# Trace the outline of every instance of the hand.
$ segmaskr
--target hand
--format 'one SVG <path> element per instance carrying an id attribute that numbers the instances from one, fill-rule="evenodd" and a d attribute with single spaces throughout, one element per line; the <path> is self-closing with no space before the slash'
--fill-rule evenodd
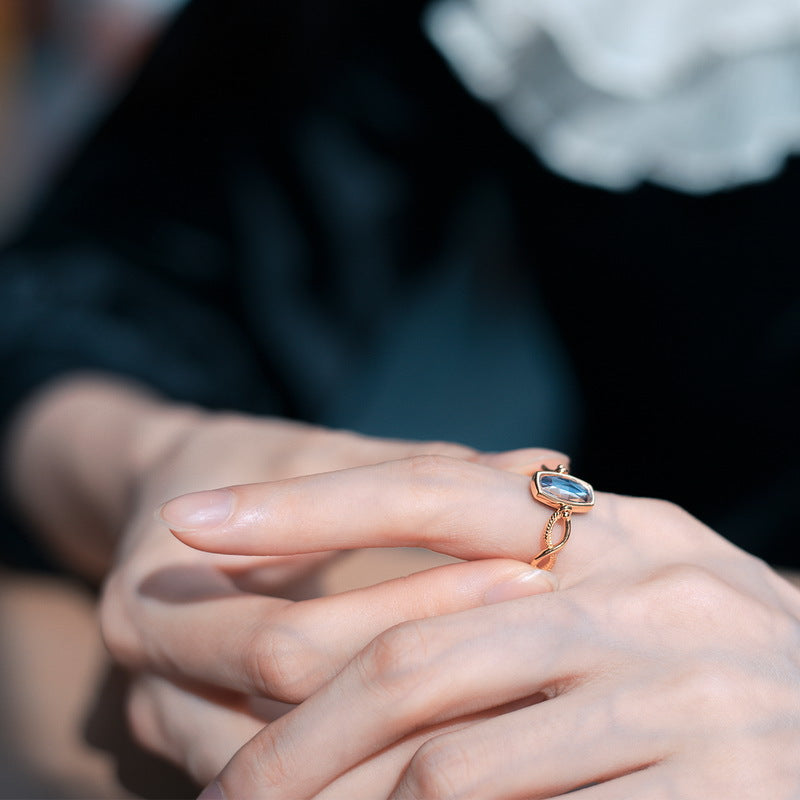
<path id="1" fill-rule="evenodd" d="M 800 595 L 774 573 L 669 503 L 600 494 L 595 510 L 574 520 L 574 535 L 557 562 L 562 591 L 401 624 L 377 636 L 313 696 L 254 736 L 222 771 L 218 783 L 227 798 L 452 798 L 547 798 L 575 790 L 575 798 L 794 798 L 800 791 L 800 654 Z M 289 553 L 331 547 L 416 545 L 464 558 L 505 557 L 527 559 L 536 551 L 549 510 L 531 500 L 527 478 L 454 459 L 420 458 L 279 483 L 231 488 L 231 516 L 216 528 L 177 531 L 192 546 L 228 553 Z M 196 749 L 207 741 L 201 729 L 194 738 Z"/>
<path id="2" fill-rule="evenodd" d="M 169 445 L 146 460 L 147 466 L 137 479 L 136 502 L 119 543 L 116 561 L 105 584 L 101 606 L 103 634 L 114 658 L 138 674 L 131 698 L 132 725 L 142 743 L 179 763 L 202 783 L 213 778 L 209 759 L 187 751 L 181 742 L 198 724 L 193 715 L 171 714 L 169 696 L 185 697 L 194 709 L 206 708 L 210 717 L 229 721 L 207 728 L 216 736 L 216 749 L 230 757 L 238 746 L 285 706 L 248 700 L 248 695 L 296 703 L 323 686 L 351 656 L 383 630 L 403 621 L 479 606 L 490 588 L 511 583 L 504 591 L 515 596 L 551 589 L 549 582 L 527 566 L 510 560 L 450 565 L 373 587 L 313 600 L 319 591 L 313 580 L 334 552 L 255 557 L 201 553 L 170 536 L 153 511 L 174 494 L 242 480 L 261 481 L 438 451 L 504 467 L 564 459 L 551 451 L 529 450 L 482 456 L 460 445 L 384 441 L 281 421 L 194 413 L 182 422 L 180 436 L 161 437 Z M 207 523 L 212 507 L 205 503 L 199 514 Z"/>
<path id="3" fill-rule="evenodd" d="M 445 453 L 506 468 L 562 461 L 564 456 L 536 449 L 484 456 L 459 445 L 384 441 L 292 423 L 230 414 L 210 414 L 194 408 L 167 403 L 138 386 L 103 376 L 73 374 L 43 388 L 22 407 L 10 429 L 5 456 L 10 488 L 20 508 L 67 565 L 89 577 L 107 577 L 101 605 L 103 633 L 114 656 L 140 674 L 130 707 L 134 726 L 143 742 L 174 758 L 202 782 L 215 774 L 202 757 L 187 764 L 179 747 L 183 720 L 170 716 L 166 702 L 155 716 L 141 713 L 156 685 L 178 696 L 195 698 L 194 709 L 205 703 L 217 714 L 232 708 L 252 710 L 236 724 L 275 715 L 275 705 L 254 707 L 244 697 L 251 693 L 290 700 L 302 699 L 329 678 L 348 657 L 382 630 L 403 620 L 480 605 L 489 589 L 508 597 L 550 589 L 552 585 L 524 565 L 510 560 L 461 565 L 325 600 L 291 601 L 320 594 L 315 579 L 323 575 L 332 553 L 271 557 L 219 556 L 195 551 L 170 536 L 153 514 L 161 503 L 174 494 L 235 482 L 271 480 L 429 452 Z M 231 754 L 241 741 L 220 729 L 219 745 Z"/>

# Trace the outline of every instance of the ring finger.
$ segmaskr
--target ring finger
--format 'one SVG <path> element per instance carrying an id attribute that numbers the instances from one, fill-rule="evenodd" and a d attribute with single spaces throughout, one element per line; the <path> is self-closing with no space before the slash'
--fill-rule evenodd
<path id="1" fill-rule="evenodd" d="M 585 620 L 570 610 L 571 604 L 559 603 L 566 613 L 558 612 L 552 602 L 558 595 L 538 597 L 535 603 L 522 599 L 493 608 L 485 608 L 403 625 L 380 635 L 332 681 L 289 714 L 267 728 L 244 747 L 220 776 L 227 797 L 308 799 L 349 768 L 414 731 L 421 728 L 500 706 L 564 683 L 567 675 L 579 682 L 581 665 L 587 663 Z M 256 780 L 248 764 L 258 764 L 260 773 Z"/>

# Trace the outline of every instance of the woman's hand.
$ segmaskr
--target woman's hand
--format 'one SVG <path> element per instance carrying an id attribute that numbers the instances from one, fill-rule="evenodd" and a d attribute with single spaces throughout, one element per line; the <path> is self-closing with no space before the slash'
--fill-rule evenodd
<path id="1" fill-rule="evenodd" d="M 103 634 L 114 657 L 138 674 L 130 704 L 134 726 L 143 742 L 176 760 L 203 782 L 215 775 L 204 758 L 185 759 L 179 743 L 186 719 L 169 714 L 170 702 L 159 705 L 157 727 L 143 711 L 154 686 L 171 696 L 196 698 L 193 708 L 209 708 L 212 714 L 245 709 L 228 727 L 215 727 L 216 746 L 231 755 L 255 722 L 274 717 L 277 704 L 251 703 L 247 695 L 298 701 L 319 688 L 357 651 L 383 630 L 405 620 L 450 612 L 485 603 L 485 595 L 518 596 L 552 588 L 547 578 L 513 560 L 452 565 L 375 587 L 319 599 L 318 580 L 335 551 L 275 556 L 223 556 L 198 551 L 171 537 L 154 512 L 173 495 L 231 483 L 266 481 L 436 452 L 510 468 L 564 458 L 550 451 L 530 450 L 484 456 L 459 445 L 380 440 L 277 420 L 208 412 L 164 403 L 132 385 L 96 378 L 74 377 L 47 388 L 18 417 L 6 457 L 18 501 L 60 555 L 76 569 L 105 579 L 101 607 Z"/>
<path id="2" fill-rule="evenodd" d="M 554 454 L 542 451 L 521 451 L 507 455 L 481 456 L 458 445 L 389 442 L 283 422 L 224 416 L 204 416 L 147 469 L 140 478 L 135 507 L 122 535 L 117 558 L 104 587 L 101 609 L 103 633 L 114 658 L 134 670 L 144 670 L 186 682 L 291 702 L 303 700 L 337 672 L 348 658 L 382 631 L 402 621 L 451 612 L 481 604 L 485 593 L 494 586 L 538 574 L 514 560 L 450 565 L 402 579 L 320 600 L 314 580 L 323 564 L 341 548 L 257 557 L 245 555 L 225 556 L 201 552 L 171 537 L 154 513 L 167 497 L 181 492 L 249 478 L 261 480 L 345 467 L 427 450 L 450 451 L 471 459 L 523 463 Z M 547 582 L 520 583 L 519 593 L 547 589 Z M 205 502 L 199 514 L 207 523 L 214 508 Z"/>
<path id="3" fill-rule="evenodd" d="M 547 798 L 576 790 L 575 798 L 792 798 L 800 795 L 800 595 L 773 572 L 669 503 L 599 494 L 596 509 L 574 520 L 574 535 L 557 562 L 562 591 L 404 623 L 376 636 L 363 650 L 339 653 L 342 671 L 306 701 L 255 735 L 223 770 L 209 797 L 246 798 L 482 798 Z M 276 483 L 229 489 L 229 518 L 205 531 L 172 523 L 182 540 L 200 548 L 231 553 L 289 553 L 336 547 L 411 544 L 466 558 L 506 557 L 528 559 L 537 551 L 549 510 L 531 499 L 527 478 L 455 459 L 427 457 Z M 200 729 L 190 745 L 220 764 L 223 758 Z M 165 517 L 203 498 L 197 495 L 164 508 Z"/>

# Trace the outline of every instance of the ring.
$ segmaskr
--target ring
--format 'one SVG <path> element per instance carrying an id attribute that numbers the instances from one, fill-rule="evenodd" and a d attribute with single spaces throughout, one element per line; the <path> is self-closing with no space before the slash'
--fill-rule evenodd
<path id="1" fill-rule="evenodd" d="M 584 481 L 568 474 L 568 469 L 563 465 L 559 465 L 554 471 L 548 470 L 537 471 L 532 475 L 530 487 L 534 499 L 556 509 L 548 520 L 543 533 L 544 548 L 530 561 L 532 566 L 549 571 L 554 566 L 557 554 L 566 545 L 571 532 L 571 518 L 574 513 L 586 513 L 594 506 L 595 499 L 593 487 Z M 553 528 L 560 519 L 563 523 L 563 537 L 554 545 L 552 537 Z"/>

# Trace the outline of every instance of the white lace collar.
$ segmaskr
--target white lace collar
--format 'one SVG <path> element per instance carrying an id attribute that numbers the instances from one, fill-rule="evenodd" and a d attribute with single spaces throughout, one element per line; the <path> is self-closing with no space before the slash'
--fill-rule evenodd
<path id="1" fill-rule="evenodd" d="M 613 189 L 626 189 L 646 180 L 686 192 L 705 193 L 767 178 L 779 171 L 787 156 L 800 151 L 800 0 L 438 0 L 423 20 L 428 34 L 470 90 L 495 107 L 506 124 L 554 170 L 572 179 Z"/>

